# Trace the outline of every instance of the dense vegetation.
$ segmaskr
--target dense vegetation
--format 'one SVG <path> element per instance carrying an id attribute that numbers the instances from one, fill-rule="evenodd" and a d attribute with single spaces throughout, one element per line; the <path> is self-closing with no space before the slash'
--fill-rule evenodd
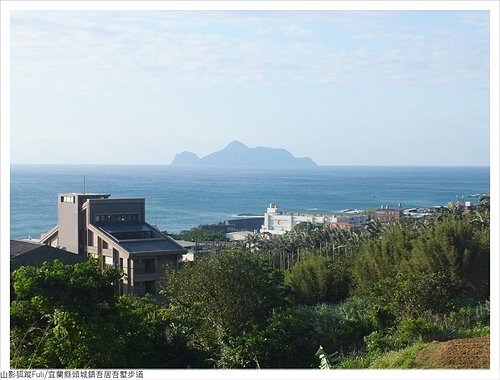
<path id="1" fill-rule="evenodd" d="M 205 257 L 179 270 L 168 270 L 162 292 L 169 303 L 128 296 L 118 296 L 115 289 L 121 275 L 112 268 L 101 272 L 94 262 L 66 266 L 59 263 L 46 264 L 39 269 L 24 266 L 12 274 L 14 294 L 11 304 L 11 363 L 13 367 L 87 367 L 317 368 L 321 364 L 325 368 L 409 367 L 408 361 L 427 342 L 489 335 L 489 215 L 486 210 L 467 214 L 444 210 L 424 220 L 403 220 L 384 225 L 371 222 L 364 231 L 304 226 L 280 237 L 270 239 L 250 237 L 241 248 L 227 249 Z"/>
<path id="2" fill-rule="evenodd" d="M 179 240 L 191 241 L 195 242 L 210 241 L 227 241 L 226 234 L 221 232 L 209 231 L 203 230 L 199 228 L 191 228 L 193 229 L 181 231 L 179 234 L 170 234 L 174 239 Z"/>

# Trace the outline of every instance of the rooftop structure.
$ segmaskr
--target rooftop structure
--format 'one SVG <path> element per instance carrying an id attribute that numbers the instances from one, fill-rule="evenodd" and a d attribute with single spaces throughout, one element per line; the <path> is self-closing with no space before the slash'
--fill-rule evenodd
<path id="1" fill-rule="evenodd" d="M 186 250 L 172 239 L 145 221 L 145 202 L 144 198 L 120 199 L 111 199 L 109 194 L 83 193 L 60 193 L 57 198 L 58 210 L 58 224 L 49 231 L 41 236 L 40 242 L 50 246 L 63 248 L 78 255 L 95 257 L 100 259 L 103 266 L 111 266 L 122 270 L 125 274 L 120 287 L 120 293 L 131 293 L 142 295 L 146 293 L 157 294 L 156 283 L 165 272 L 167 266 L 177 267 L 177 263 Z"/>
<path id="2" fill-rule="evenodd" d="M 85 261 L 88 258 L 64 250 L 37 243 L 18 240 L 10 240 L 10 270 L 13 271 L 22 266 L 30 266 L 41 267 L 44 262 L 58 260 L 66 264 L 73 264 Z"/>

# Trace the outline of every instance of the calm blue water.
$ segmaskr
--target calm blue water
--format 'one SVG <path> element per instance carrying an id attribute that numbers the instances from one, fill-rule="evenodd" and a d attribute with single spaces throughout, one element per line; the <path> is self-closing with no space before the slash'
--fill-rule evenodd
<path id="1" fill-rule="evenodd" d="M 11 165 L 11 239 L 38 237 L 57 223 L 57 192 L 83 192 L 83 175 L 86 179 L 86 192 L 109 193 L 113 198 L 128 197 L 142 197 L 146 199 L 146 217 L 149 222 L 173 233 L 205 223 L 214 223 L 240 213 L 264 213 L 270 201 L 276 203 L 284 210 L 293 211 L 317 210 L 324 212 L 331 212 L 349 208 L 356 209 L 375 208 L 381 205 L 397 206 L 400 201 L 403 208 L 438 205 L 445 205 L 450 201 L 456 200 L 456 195 L 473 194 L 489 191 L 489 167 L 325 167 L 293 169 L 234 169 L 179 168 L 167 166 L 73 166 L 51 165 Z"/>

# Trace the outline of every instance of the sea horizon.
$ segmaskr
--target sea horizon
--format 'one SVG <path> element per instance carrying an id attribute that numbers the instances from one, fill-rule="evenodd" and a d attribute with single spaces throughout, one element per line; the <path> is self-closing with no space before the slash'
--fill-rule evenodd
<path id="1" fill-rule="evenodd" d="M 273 169 L 305 169 L 321 167 L 418 167 L 427 167 L 460 168 L 477 167 L 479 168 L 490 167 L 490 165 L 463 165 L 459 164 L 453 165 L 431 164 L 427 165 L 405 165 L 389 164 L 383 165 L 379 164 L 375 165 L 365 164 L 353 164 L 345 165 L 341 164 L 331 165 L 322 165 L 318 164 L 314 166 L 291 166 L 267 165 L 263 166 L 253 165 L 226 165 L 222 166 L 216 165 L 177 165 L 158 163 L 73 163 L 69 164 L 65 163 L 10 163 L 10 166 L 101 166 L 164 166 L 176 168 L 251 168 L 264 169 L 268 168 Z"/>
<path id="2" fill-rule="evenodd" d="M 57 224 L 57 193 L 87 192 L 110 194 L 112 198 L 146 198 L 146 220 L 164 230 L 174 233 L 204 224 L 211 224 L 231 218 L 239 214 L 263 214 L 270 203 L 276 203 L 285 211 L 305 211 L 313 209 L 323 213 L 332 213 L 347 209 L 365 210 L 383 206 L 407 208 L 439 206 L 458 199 L 460 195 L 472 195 L 490 192 L 490 167 L 386 166 L 320 166 L 283 169 L 279 168 L 217 167 L 182 167 L 167 165 L 136 165 L 12 164 L 10 177 L 11 199 L 11 238 L 37 237 Z"/>

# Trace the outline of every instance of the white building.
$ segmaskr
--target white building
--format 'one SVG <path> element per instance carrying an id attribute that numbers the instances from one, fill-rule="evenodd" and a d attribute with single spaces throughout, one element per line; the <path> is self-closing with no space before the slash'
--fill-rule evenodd
<path id="1" fill-rule="evenodd" d="M 260 231 L 262 233 L 269 233 L 277 235 L 280 235 L 292 230 L 295 225 L 304 222 L 308 222 L 314 225 L 328 224 L 349 223 L 356 227 L 362 226 L 368 222 L 369 218 L 367 215 L 357 214 L 333 214 L 313 213 L 291 212 L 282 212 L 276 204 L 271 203 L 267 209 L 267 211 L 264 216 L 264 223 Z"/>

